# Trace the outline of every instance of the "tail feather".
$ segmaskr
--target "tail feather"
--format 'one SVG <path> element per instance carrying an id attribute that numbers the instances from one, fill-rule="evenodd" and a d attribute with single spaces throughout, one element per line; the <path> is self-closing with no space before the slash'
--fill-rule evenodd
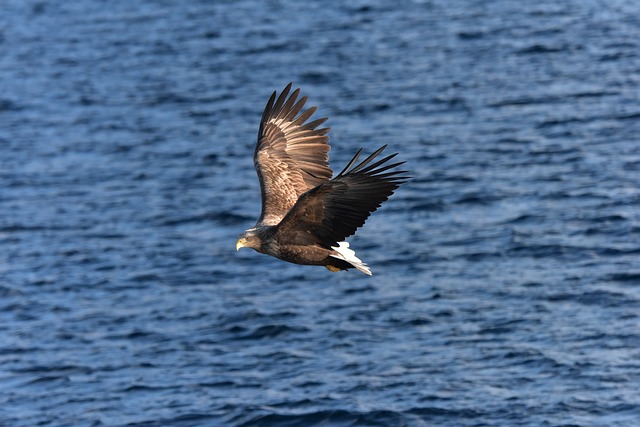
<path id="1" fill-rule="evenodd" d="M 338 242 L 338 247 L 332 247 L 336 252 L 336 254 L 331 255 L 332 257 L 343 260 L 350 264 L 362 272 L 368 275 L 372 275 L 371 271 L 367 265 L 355 255 L 355 251 L 349 248 L 349 243 L 345 241 L 341 242 Z"/>

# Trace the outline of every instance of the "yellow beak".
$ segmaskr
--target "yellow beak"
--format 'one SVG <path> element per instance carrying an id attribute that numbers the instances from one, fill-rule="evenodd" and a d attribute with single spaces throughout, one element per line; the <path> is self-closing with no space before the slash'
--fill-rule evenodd
<path id="1" fill-rule="evenodd" d="M 241 248 L 245 247 L 247 243 L 247 241 L 245 238 L 241 238 L 237 240 L 236 245 L 236 249 L 237 251 Z"/>

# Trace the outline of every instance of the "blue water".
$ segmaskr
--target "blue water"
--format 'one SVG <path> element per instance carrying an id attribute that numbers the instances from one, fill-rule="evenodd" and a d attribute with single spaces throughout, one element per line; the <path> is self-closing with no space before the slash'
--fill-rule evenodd
<path id="1" fill-rule="evenodd" d="M 404 2 L 190 1 L 61 1 L 5 0 L 0 7 L 0 182 L 0 426 L 625 426 L 640 425 L 640 10 L 633 1 L 424 1 Z M 375 214 L 350 242 L 375 275 L 293 265 L 246 250 L 235 253 L 235 235 L 254 224 L 261 206 L 251 158 L 261 111 L 271 93 L 291 81 L 302 89 L 332 128 L 331 165 L 339 171 L 360 146 L 369 151 L 388 143 L 415 177 Z"/>

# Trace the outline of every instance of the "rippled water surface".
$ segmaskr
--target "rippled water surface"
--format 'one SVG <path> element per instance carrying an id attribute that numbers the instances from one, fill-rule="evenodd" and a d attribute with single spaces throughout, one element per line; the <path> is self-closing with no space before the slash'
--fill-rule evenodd
<path id="1" fill-rule="evenodd" d="M 0 426 L 631 426 L 640 416 L 640 8 L 630 1 L 428 1 L 402 2 L 190 1 L 5 1 L 0 21 Z M 370 151 L 386 143 L 406 161 L 413 177 L 350 241 L 360 257 L 371 266 L 374 276 L 292 265 L 246 250 L 235 253 L 235 235 L 254 224 L 261 206 L 251 159 L 259 118 L 269 94 L 291 81 L 302 89 L 333 129 L 331 162 L 338 171 L 360 146 Z"/>

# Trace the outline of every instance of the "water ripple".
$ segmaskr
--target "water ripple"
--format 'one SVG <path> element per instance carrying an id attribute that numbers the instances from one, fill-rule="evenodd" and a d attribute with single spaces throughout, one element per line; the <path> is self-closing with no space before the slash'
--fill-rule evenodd
<path id="1" fill-rule="evenodd" d="M 639 101 L 637 96 L 639 11 L 634 2 L 509 2 L 440 1 L 396 3 L 204 2 L 110 2 L 108 9 L 92 1 L 54 2 L 7 0 L 0 18 L 0 117 L 0 365 L 0 424 L 21 427 L 40 425 L 101 426 L 265 426 L 280 425 L 437 426 L 634 425 L 638 418 L 640 272 Z M 294 265 L 234 248 L 235 235 L 253 225 L 260 211 L 259 186 L 251 160 L 260 111 L 270 93 L 293 80 L 330 121 L 334 169 L 345 164 L 359 147 L 393 146 L 413 177 L 351 240 L 352 246 L 372 268 L 374 277 Z"/>

